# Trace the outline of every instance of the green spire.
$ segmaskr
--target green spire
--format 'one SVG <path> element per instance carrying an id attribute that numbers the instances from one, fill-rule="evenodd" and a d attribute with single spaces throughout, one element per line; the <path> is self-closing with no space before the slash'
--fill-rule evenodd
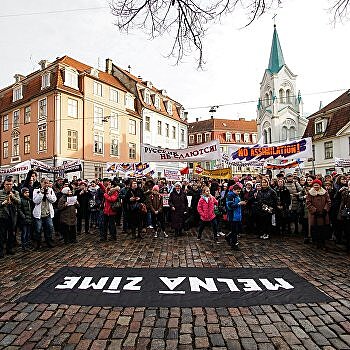
<path id="1" fill-rule="evenodd" d="M 285 64 L 282 51 L 277 32 L 276 27 L 276 25 L 274 25 L 274 30 L 271 49 L 269 63 L 268 70 L 272 73 L 278 73 L 281 68 Z"/>

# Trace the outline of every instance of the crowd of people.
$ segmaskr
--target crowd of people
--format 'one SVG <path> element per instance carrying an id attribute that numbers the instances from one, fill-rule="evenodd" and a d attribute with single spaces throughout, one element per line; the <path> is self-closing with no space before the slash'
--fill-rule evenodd
<path id="1" fill-rule="evenodd" d="M 350 252 L 350 175 L 332 173 L 323 177 L 319 175 L 296 176 L 298 174 L 280 172 L 275 178 L 266 174 L 254 176 L 248 175 L 236 176 L 225 182 L 212 179 L 202 179 L 174 183 L 165 179 L 115 179 L 104 178 L 90 181 L 74 177 L 72 182 L 60 177 L 53 182 L 46 177 L 42 177 L 39 182 L 37 173 L 32 169 L 20 184 L 14 183 L 12 176 L 6 176 L 0 189 L 0 259 L 6 254 L 14 255 L 16 243 L 21 246 L 22 250 L 41 249 L 43 238 L 48 248 L 54 248 L 54 241 L 62 240 L 66 244 L 77 244 L 77 235 L 94 234 L 102 243 L 108 240 L 115 241 L 123 234 L 127 237 L 139 239 L 150 233 L 156 238 L 168 238 L 171 233 L 175 237 L 181 236 L 186 229 L 196 229 L 197 239 L 201 240 L 206 226 L 211 227 L 213 242 L 219 242 L 220 237 L 224 237 L 232 250 L 240 250 L 239 237 L 243 234 L 255 235 L 264 241 L 274 235 L 301 234 L 305 244 L 313 244 L 318 248 L 323 248 L 327 240 L 332 239 L 338 244 L 343 244 Z"/>

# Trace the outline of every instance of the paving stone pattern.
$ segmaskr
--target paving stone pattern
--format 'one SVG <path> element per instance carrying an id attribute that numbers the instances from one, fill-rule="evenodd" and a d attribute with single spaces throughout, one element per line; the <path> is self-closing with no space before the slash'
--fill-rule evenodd
<path id="1" fill-rule="evenodd" d="M 330 241 L 328 250 L 318 250 L 308 245 L 303 245 L 301 237 L 274 237 L 266 242 L 247 235 L 241 238 L 241 252 L 230 251 L 224 240 L 217 244 L 211 242 L 209 232 L 201 241 L 197 241 L 195 232 L 189 232 L 184 236 L 177 238 L 155 239 L 151 234 L 141 241 L 120 233 L 117 240 L 98 243 L 97 235 L 79 236 L 77 245 L 65 246 L 57 240 L 55 249 L 26 253 L 20 251 L 14 256 L 0 260 L 0 349 L 185 349 L 325 349 L 350 349 L 350 258 L 341 248 Z M 240 267 L 253 268 L 258 267 L 289 268 L 332 297 L 334 301 L 327 303 L 272 305 L 232 308 L 195 307 L 191 308 L 93 307 L 71 305 L 15 303 L 17 298 L 35 288 L 59 269 L 67 265 L 88 267 L 107 266 L 119 268 L 130 267 L 210 267 L 231 268 Z"/>

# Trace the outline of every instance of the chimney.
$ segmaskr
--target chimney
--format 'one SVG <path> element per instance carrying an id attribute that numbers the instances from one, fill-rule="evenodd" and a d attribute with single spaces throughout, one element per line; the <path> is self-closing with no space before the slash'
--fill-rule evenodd
<path id="1" fill-rule="evenodd" d="M 112 74 L 112 63 L 113 65 L 112 59 L 108 58 L 106 60 L 106 67 L 105 69 L 106 73 L 111 74 Z"/>
<path id="2" fill-rule="evenodd" d="M 196 122 L 200 121 L 199 120 L 198 116 L 196 119 Z"/>
<path id="3" fill-rule="evenodd" d="M 41 70 L 44 70 L 46 67 L 47 69 L 47 67 L 49 63 L 47 60 L 42 60 L 38 63 L 40 66 Z"/>
<path id="4" fill-rule="evenodd" d="M 184 118 L 187 122 L 188 118 L 188 112 L 186 112 L 188 111 L 184 112 Z"/>
<path id="5" fill-rule="evenodd" d="M 245 121 L 245 118 L 244 117 L 240 117 L 239 120 L 240 121 Z"/>
<path id="6" fill-rule="evenodd" d="M 23 80 L 24 78 L 25 80 L 25 76 L 20 74 L 16 74 L 14 75 L 15 81 L 15 83 L 17 83 Z"/>
<path id="7" fill-rule="evenodd" d="M 215 116 L 211 115 L 211 119 L 214 119 L 214 117 Z"/>

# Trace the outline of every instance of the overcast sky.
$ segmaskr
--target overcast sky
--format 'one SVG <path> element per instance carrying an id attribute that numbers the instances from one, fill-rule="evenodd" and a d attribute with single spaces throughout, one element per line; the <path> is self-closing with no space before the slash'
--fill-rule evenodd
<path id="1" fill-rule="evenodd" d="M 38 63 L 42 58 L 51 61 L 66 54 L 89 65 L 104 69 L 105 58 L 111 58 L 114 63 L 125 69 L 130 65 L 132 73 L 152 82 L 158 88 L 165 89 L 170 97 L 181 103 L 189 113 L 190 122 L 197 118 L 206 119 L 210 116 L 208 108 L 193 108 L 225 104 L 231 105 L 218 107 L 215 117 L 234 119 L 240 117 L 251 119 L 256 117 L 256 102 L 259 96 L 259 87 L 269 59 L 273 30 L 272 14 L 277 13 L 276 24 L 286 64 L 297 76 L 297 88 L 301 90 L 306 115 L 318 111 L 320 100 L 325 105 L 345 90 L 327 94 L 323 92 L 350 88 L 350 52 L 349 47 L 350 21 L 334 26 L 331 15 L 327 11 L 329 4 L 327 0 L 283 0 L 283 7 L 266 14 L 247 28 L 242 29 L 247 19 L 241 11 L 224 19 L 222 23 L 211 27 L 204 42 L 206 66 L 204 70 L 197 70 L 195 58 L 196 53 L 186 58 L 184 63 L 174 66 L 174 60 L 166 58 L 172 43 L 171 37 L 165 37 L 152 41 L 148 40 L 147 35 L 137 30 L 130 34 L 121 34 L 113 24 L 114 18 L 110 13 L 105 0 L 62 0 L 57 2 L 42 0 L 1 0 L 0 23 L 0 87 L 2 88 L 14 82 L 13 76 L 17 73 L 26 75 L 39 68 Z M 44 12 L 93 8 L 88 10 L 55 13 L 35 14 Z"/>

